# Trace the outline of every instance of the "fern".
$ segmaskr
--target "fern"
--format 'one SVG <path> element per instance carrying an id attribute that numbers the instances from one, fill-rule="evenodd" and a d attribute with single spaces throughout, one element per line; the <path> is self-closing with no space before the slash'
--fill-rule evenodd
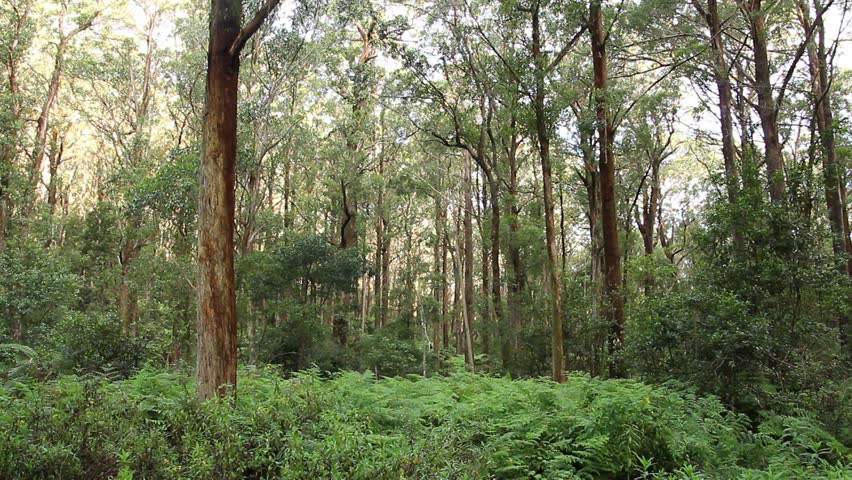
<path id="1" fill-rule="evenodd" d="M 808 417 L 768 417 L 754 434 L 747 419 L 727 412 L 716 398 L 699 396 L 676 385 L 652 386 L 630 381 L 606 381 L 575 374 L 561 386 L 545 380 L 512 380 L 461 373 L 443 377 L 376 378 L 375 374 L 347 372 L 324 378 L 316 371 L 302 372 L 287 380 L 268 368 L 241 371 L 240 393 L 235 404 L 225 401 L 195 402 L 191 378 L 179 372 L 146 368 L 128 380 L 114 381 L 101 375 L 61 377 L 49 382 L 26 381 L 0 388 L 0 478 L 135 478 L 428 479 L 573 479 L 621 478 L 674 479 L 727 478 L 799 478 L 836 479 L 849 477 L 848 450 Z"/>

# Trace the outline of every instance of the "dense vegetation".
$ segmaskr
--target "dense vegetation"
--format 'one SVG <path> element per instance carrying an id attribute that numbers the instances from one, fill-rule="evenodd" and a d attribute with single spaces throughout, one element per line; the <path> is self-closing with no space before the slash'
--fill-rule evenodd
<path id="1" fill-rule="evenodd" d="M 371 374 L 347 373 L 323 380 L 316 371 L 301 373 L 286 381 L 272 371 L 246 370 L 239 376 L 243 386 L 233 405 L 225 401 L 198 403 L 192 396 L 193 384 L 179 372 L 144 369 L 128 380 L 112 382 L 96 377 L 64 377 L 50 383 L 9 386 L 1 400 L 6 413 L 0 416 L 0 475 L 9 478 L 220 478 L 340 479 L 467 478 L 521 479 L 526 478 L 657 478 L 678 479 L 723 478 L 770 479 L 779 478 L 844 479 L 852 472 L 848 450 L 810 419 L 772 415 L 753 432 L 747 418 L 726 410 L 717 399 L 697 396 L 682 385 L 649 386 L 631 381 L 596 380 L 586 376 L 569 376 L 564 385 L 540 380 L 513 380 L 465 374 L 428 378 L 412 376 L 378 380 Z"/>
<path id="2" fill-rule="evenodd" d="M 257 0 L 0 0 L 0 478 L 849 478 L 852 461 L 852 357 L 847 323 L 852 312 L 852 239 L 849 222 L 852 152 L 852 75 L 846 28 L 852 7 L 847 1 L 761 0 L 459 0 L 409 1 Z"/>

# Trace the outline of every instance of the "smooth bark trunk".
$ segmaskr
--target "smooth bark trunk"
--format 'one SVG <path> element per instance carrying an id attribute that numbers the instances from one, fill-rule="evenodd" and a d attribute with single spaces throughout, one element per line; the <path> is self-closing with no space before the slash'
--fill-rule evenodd
<path id="1" fill-rule="evenodd" d="M 210 15 L 210 27 L 202 153 L 200 173 L 198 222 L 198 280 L 196 285 L 198 302 L 196 376 L 197 396 L 201 399 L 227 395 L 229 385 L 236 389 L 237 343 L 237 325 L 234 262 L 235 173 L 237 138 L 237 105 L 239 81 L 239 55 L 246 42 L 257 31 L 278 1 L 271 0 L 264 4 L 254 17 L 241 30 L 242 5 L 240 0 L 212 0 Z"/>
<path id="2" fill-rule="evenodd" d="M 542 47 L 540 15 L 540 2 L 536 2 L 532 10 L 532 54 L 535 65 L 535 89 L 533 103 L 535 115 L 535 127 L 541 166 L 545 221 L 545 231 L 547 255 L 546 259 L 547 281 L 550 299 L 551 313 L 551 379 L 561 384 L 565 379 L 565 370 L 560 275 L 557 266 L 557 251 L 554 212 L 554 206 L 550 152 L 550 133 L 545 110 L 545 68 Z"/>
<path id="3" fill-rule="evenodd" d="M 591 46 L 594 68 L 595 106 L 599 148 L 600 189 L 604 260 L 604 282 L 607 307 L 605 313 L 610 329 L 608 348 L 610 355 L 610 375 L 614 377 L 624 377 L 623 367 L 618 360 L 619 351 L 624 341 L 624 299 L 620 291 L 621 283 L 621 256 L 619 252 L 617 210 L 615 191 L 615 171 L 613 145 L 614 139 L 614 128 L 610 115 L 607 94 L 608 69 L 606 47 L 606 33 L 604 28 L 600 0 L 592 0 L 590 7 L 590 20 Z"/>
<path id="4" fill-rule="evenodd" d="M 768 53 L 768 33 L 765 26 L 765 13 L 761 0 L 747 0 L 739 2 L 748 19 L 754 59 L 754 86 L 758 99 L 758 110 L 764 142 L 764 151 L 769 187 L 770 199 L 773 204 L 780 205 L 785 201 L 786 193 L 786 184 L 784 170 L 784 163 L 777 118 L 777 111 L 771 81 L 771 74 Z"/>
<path id="5" fill-rule="evenodd" d="M 472 335 L 473 313 L 473 240 L 472 213 L 473 207 L 471 187 L 471 156 L 465 152 L 464 157 L 464 203 L 463 226 L 463 266 L 464 286 L 463 290 L 464 310 L 465 359 L 470 369 L 474 370 L 474 355 Z"/>

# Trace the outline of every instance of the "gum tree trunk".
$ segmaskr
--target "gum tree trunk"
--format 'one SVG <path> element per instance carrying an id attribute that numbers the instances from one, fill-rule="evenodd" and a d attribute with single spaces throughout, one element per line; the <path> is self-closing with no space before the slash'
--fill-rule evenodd
<path id="1" fill-rule="evenodd" d="M 464 318 L 465 359 L 470 369 L 474 370 L 474 356 L 472 336 L 473 314 L 473 252 L 472 229 L 472 212 L 473 208 L 471 186 L 471 156 L 465 152 L 464 157 L 464 209 L 463 232 L 463 268 L 464 286 L 463 290 Z"/>
<path id="2" fill-rule="evenodd" d="M 197 297 L 198 301 L 196 379 L 198 399 L 227 395 L 229 385 L 236 388 L 237 346 L 237 326 L 234 263 L 235 170 L 237 139 L 237 109 L 239 69 L 239 54 L 248 39 L 257 31 L 279 0 L 267 1 L 247 25 L 241 29 L 242 5 L 240 0 L 211 0 L 206 99 L 199 192 Z"/>
<path id="3" fill-rule="evenodd" d="M 607 95 L 607 72 L 606 33 L 604 29 L 600 0 L 592 0 L 590 7 L 590 16 L 591 50 L 593 55 L 596 116 L 599 146 L 599 182 L 601 206 L 601 220 L 603 237 L 605 302 L 607 303 L 605 314 L 610 326 L 608 348 L 611 356 L 617 353 L 624 341 L 624 300 L 619 290 L 621 286 L 621 256 L 619 251 L 616 201 L 615 194 L 615 174 L 613 148 L 613 139 L 614 131 L 609 114 Z M 610 376 L 620 377 L 624 374 L 621 365 L 610 358 Z"/>
<path id="4" fill-rule="evenodd" d="M 755 88 L 758 98 L 758 113 L 764 138 L 765 158 L 769 187 L 770 198 L 773 204 L 783 204 L 786 194 L 786 186 L 782 150 L 782 146 L 780 142 L 776 107 L 770 77 L 771 73 L 768 56 L 767 32 L 765 26 L 765 14 L 760 0 L 745 0 L 740 2 L 742 10 L 748 18 L 754 58 L 754 76 Z"/>
<path id="5" fill-rule="evenodd" d="M 542 47 L 540 17 L 540 3 L 536 2 L 532 10 L 532 51 L 533 59 L 536 64 L 535 73 L 535 92 L 534 99 L 535 125 L 542 173 L 543 193 L 545 216 L 545 230 L 547 254 L 547 277 L 550 297 L 552 338 L 551 353 L 551 372 L 553 381 L 560 383 L 565 381 L 564 368 L 563 335 L 560 274 L 557 268 L 557 251 L 555 227 L 551 161 L 550 156 L 550 134 L 545 116 L 545 84 L 544 80 L 545 68 Z"/>

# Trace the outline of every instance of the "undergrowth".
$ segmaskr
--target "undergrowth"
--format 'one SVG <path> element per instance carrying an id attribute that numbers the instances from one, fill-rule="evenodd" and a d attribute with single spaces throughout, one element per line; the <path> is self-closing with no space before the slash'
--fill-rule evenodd
<path id="1" fill-rule="evenodd" d="M 698 396 L 679 385 L 651 386 L 633 381 L 601 380 L 575 374 L 561 386 L 545 380 L 514 380 L 466 374 L 427 378 L 413 377 L 377 379 L 372 374 L 342 373 L 329 378 L 308 371 L 287 379 L 268 369 L 242 369 L 236 401 L 195 402 L 191 378 L 179 372 L 145 369 L 127 380 L 113 382 L 99 377 L 63 377 L 50 382 L 12 382 L 0 388 L 0 478 L 239 479 L 654 479 L 742 478 L 757 479 L 849 479 L 852 475 L 849 450 L 809 418 L 768 417 L 755 428 L 745 417 L 727 411 L 716 398 Z"/>

